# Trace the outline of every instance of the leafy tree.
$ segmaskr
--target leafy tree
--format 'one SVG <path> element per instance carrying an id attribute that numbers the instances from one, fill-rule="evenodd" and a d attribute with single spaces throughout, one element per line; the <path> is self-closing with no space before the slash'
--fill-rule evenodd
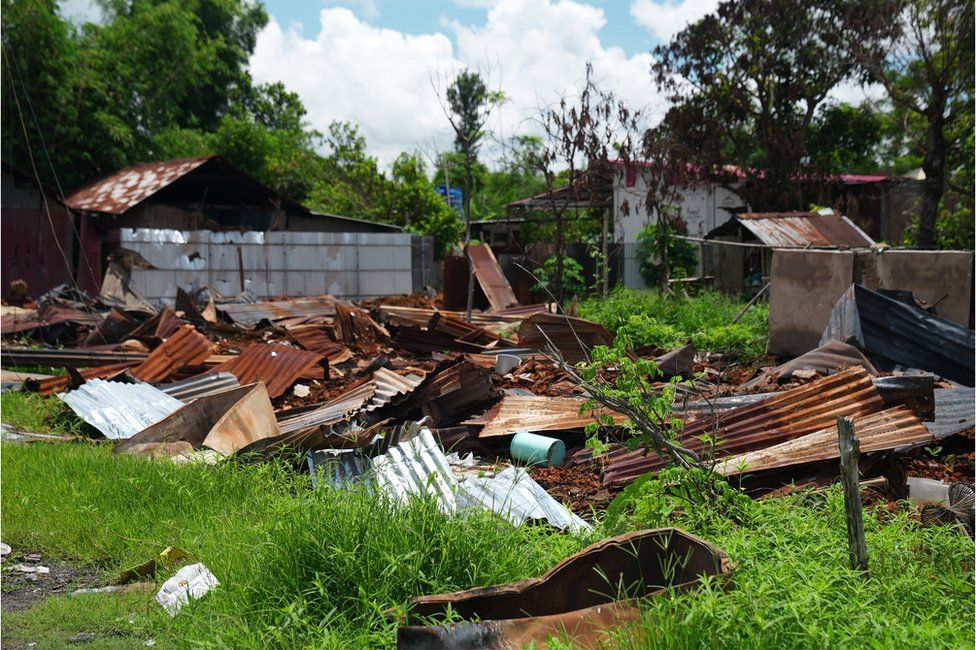
<path id="1" fill-rule="evenodd" d="M 725 0 L 710 14 L 679 32 L 669 44 L 656 47 L 652 75 L 673 105 L 664 119 L 682 148 L 681 158 L 706 171 L 718 171 L 726 165 L 736 165 L 746 176 L 746 186 L 737 190 L 757 209 L 785 209 L 801 200 L 794 180 L 801 175 L 816 176 L 823 173 L 810 164 L 807 137 L 829 92 L 843 81 L 865 78 L 851 48 L 850 28 L 857 27 L 862 38 L 870 38 L 880 27 L 872 27 L 871 4 L 847 0 L 813 0 L 804 3 L 791 0 Z"/>
<path id="2" fill-rule="evenodd" d="M 888 4 L 888 10 L 895 18 L 885 39 L 854 38 L 861 62 L 886 89 L 898 123 L 920 127 L 907 142 L 909 151 L 920 157 L 925 177 L 919 209 L 917 240 L 918 246 L 931 247 L 937 244 L 937 222 L 948 180 L 960 166 L 972 169 L 973 159 L 965 156 L 967 137 L 973 130 L 974 52 L 974 10 L 972 2 L 965 0 L 896 0 Z M 970 184 L 963 191 L 967 200 L 972 197 L 974 187 Z"/>
<path id="3" fill-rule="evenodd" d="M 881 166 L 880 159 L 882 134 L 882 116 L 867 103 L 857 106 L 841 103 L 826 107 L 816 115 L 808 130 L 807 143 L 809 160 L 812 167 L 823 172 L 834 174 L 845 173 L 875 173 Z"/>

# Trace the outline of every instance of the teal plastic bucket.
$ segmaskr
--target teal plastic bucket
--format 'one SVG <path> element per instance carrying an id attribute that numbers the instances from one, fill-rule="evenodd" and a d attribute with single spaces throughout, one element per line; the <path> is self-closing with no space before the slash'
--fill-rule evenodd
<path id="1" fill-rule="evenodd" d="M 531 433 L 524 430 L 515 434 L 511 442 L 510 451 L 512 457 L 529 465 L 545 465 L 555 467 L 561 466 L 564 462 L 566 453 L 565 443 L 561 440 Z"/>

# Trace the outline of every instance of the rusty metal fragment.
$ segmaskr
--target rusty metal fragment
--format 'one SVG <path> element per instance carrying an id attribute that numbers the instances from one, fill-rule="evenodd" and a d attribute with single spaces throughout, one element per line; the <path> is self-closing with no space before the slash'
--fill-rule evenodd
<path id="1" fill-rule="evenodd" d="M 473 267 L 474 274 L 494 311 L 501 311 L 518 305 L 518 301 L 508 281 L 505 277 L 490 247 L 484 244 L 468 245 L 468 256 Z"/>
<path id="2" fill-rule="evenodd" d="M 116 453 L 144 454 L 152 456 L 165 455 L 206 447 L 224 455 L 230 455 L 259 440 L 279 436 L 280 432 L 268 394 L 263 384 L 257 383 L 202 397 L 185 406 L 141 432 L 127 439 L 114 449 Z"/>
<path id="3" fill-rule="evenodd" d="M 519 329 L 519 346 L 542 350 L 553 344 L 557 348 L 567 362 L 574 363 L 586 359 L 588 351 L 598 345 L 611 346 L 615 337 L 600 324 L 583 319 L 548 313 L 538 313 L 525 318 Z"/>
<path id="4" fill-rule="evenodd" d="M 214 368 L 216 372 L 229 372 L 235 375 L 243 385 L 260 381 L 264 383 L 272 399 L 282 394 L 301 376 L 322 360 L 323 355 L 278 344 L 263 344 L 255 343 L 246 348 L 241 355 Z"/>
<path id="5" fill-rule="evenodd" d="M 716 471 L 726 476 L 740 474 L 753 474 L 761 471 L 839 458 L 838 435 L 836 425 L 786 442 L 731 457 L 717 466 Z M 931 433 L 907 407 L 900 406 L 854 419 L 862 454 L 872 452 L 911 447 L 932 442 L 934 438 Z"/>
<path id="6" fill-rule="evenodd" d="M 664 596 L 671 589 L 682 591 L 695 589 L 703 577 L 713 577 L 726 584 L 733 567 L 724 551 L 682 530 L 668 528 L 642 531 L 605 539 L 564 560 L 542 576 L 508 584 L 476 588 L 455 593 L 411 598 L 404 626 L 398 629 L 398 648 L 495 648 L 545 644 L 550 636 L 565 637 L 582 647 L 594 647 L 607 631 L 622 623 L 637 619 L 639 599 Z M 445 616 L 450 611 L 475 622 L 427 627 L 416 624 L 429 618 Z"/>
<path id="7" fill-rule="evenodd" d="M 135 378 L 148 382 L 156 382 L 172 376 L 181 367 L 201 364 L 212 354 L 214 347 L 204 336 L 197 332 L 193 325 L 187 324 L 180 328 L 161 345 L 154 350 L 141 364 L 132 369 L 132 374 Z"/>
<path id="8" fill-rule="evenodd" d="M 478 438 L 488 438 L 498 436 L 511 435 L 519 431 L 560 431 L 580 429 L 595 421 L 594 415 L 590 411 L 579 412 L 587 400 L 574 398 L 505 395 L 497 405 L 484 414 L 462 421 L 467 425 L 484 425 Z M 623 422 L 628 418 L 618 413 L 610 413 L 616 422 Z"/>

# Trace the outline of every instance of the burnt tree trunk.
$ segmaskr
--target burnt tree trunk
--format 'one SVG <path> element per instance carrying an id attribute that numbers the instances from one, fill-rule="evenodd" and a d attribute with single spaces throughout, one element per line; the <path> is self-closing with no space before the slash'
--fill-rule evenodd
<path id="1" fill-rule="evenodd" d="M 926 148 L 922 166 L 925 176 L 919 210 L 918 246 L 922 248 L 934 248 L 936 244 L 936 224 L 945 184 L 945 163 L 947 155 L 947 144 L 944 131 L 945 121 L 941 102 L 933 102 L 936 108 L 930 109 L 927 118 L 927 127 Z"/>

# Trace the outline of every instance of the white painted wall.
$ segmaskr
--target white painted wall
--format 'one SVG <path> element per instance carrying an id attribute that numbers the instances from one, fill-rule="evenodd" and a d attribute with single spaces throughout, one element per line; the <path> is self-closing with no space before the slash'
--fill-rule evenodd
<path id="1" fill-rule="evenodd" d="M 703 236 L 716 227 L 726 222 L 731 216 L 729 209 L 743 207 L 745 203 L 734 193 L 713 183 L 702 182 L 690 186 L 680 193 L 679 198 L 680 215 L 687 225 L 688 234 L 692 236 Z M 641 204 L 648 188 L 645 174 L 638 174 L 632 187 L 626 187 L 625 173 L 617 174 L 614 186 L 614 212 L 617 228 L 617 240 L 624 242 L 636 242 L 638 234 L 655 219 L 657 215 L 651 215 L 651 220 Z M 626 200 L 629 214 L 624 216 L 622 209 Z"/>
<path id="2" fill-rule="evenodd" d="M 656 220 L 656 214 L 648 215 L 642 204 L 647 190 L 647 177 L 643 174 L 637 174 L 633 186 L 627 187 L 625 173 L 621 172 L 616 175 L 613 195 L 616 239 L 624 244 L 622 283 L 626 286 L 640 289 L 647 288 L 639 272 L 636 250 L 637 237 L 646 226 Z M 714 183 L 700 182 L 687 187 L 679 194 L 678 203 L 680 215 L 687 225 L 687 233 L 692 236 L 701 237 L 731 218 L 730 209 L 744 207 L 744 201 L 733 192 Z M 703 272 L 699 265 L 699 273 Z"/>

